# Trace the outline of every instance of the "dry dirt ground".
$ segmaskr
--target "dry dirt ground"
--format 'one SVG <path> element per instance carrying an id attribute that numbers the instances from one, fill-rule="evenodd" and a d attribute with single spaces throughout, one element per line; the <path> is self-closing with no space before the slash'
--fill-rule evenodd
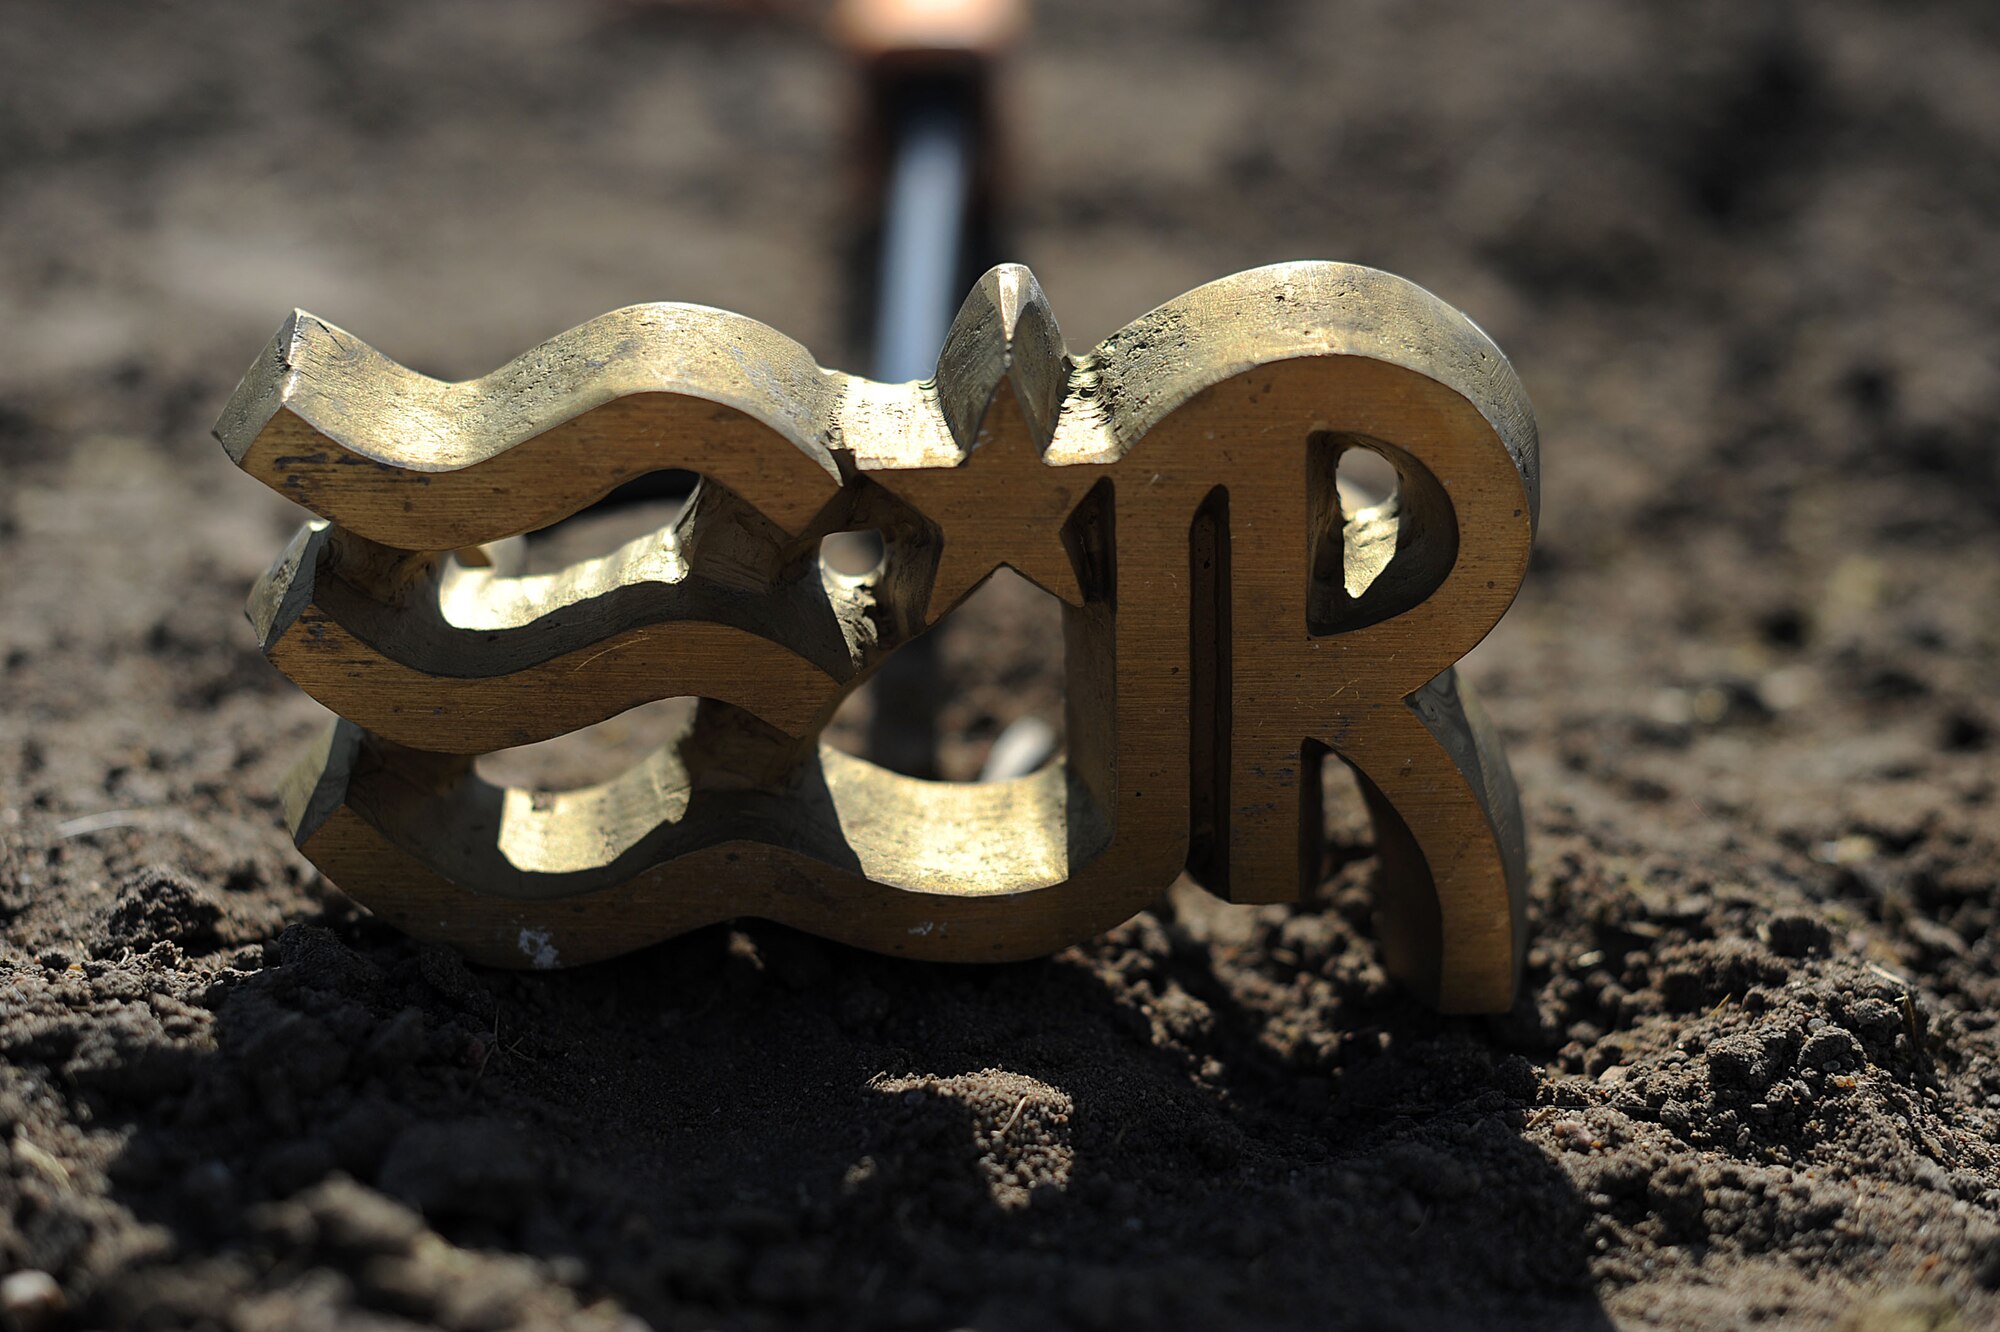
<path id="1" fill-rule="evenodd" d="M 301 865 L 280 828 L 272 789 L 320 715 L 258 658 L 239 604 L 297 517 L 233 470 L 205 432 L 237 376 L 294 303 L 435 374 L 473 375 L 594 313 L 646 298 L 740 308 L 858 366 L 845 259 L 853 226 L 842 63 L 783 13 L 571 3 L 128 4 L 15 0 L 0 23 L 0 1257 L 15 1318 L 76 1327 L 1248 1328 L 1981 1327 L 2000 1321 L 2000 665 L 2000 12 L 1983 3 L 1051 3 L 1013 74 L 1012 252 L 1035 266 L 1078 346 L 1206 278 L 1282 257 L 1348 258 L 1403 272 L 1471 312 L 1510 352 L 1539 404 L 1546 462 L 1545 531 L 1521 602 L 1467 666 L 1509 739 L 1532 830 L 1534 944 L 1518 1009 L 1500 1020 L 1436 1020 L 1386 985 L 1368 935 L 1366 834 L 1344 815 L 1338 871 L 1307 906 L 1224 910 L 1187 889 L 1108 937 L 1043 962 L 976 971 L 890 962 L 750 923 L 570 974 L 483 974 L 376 927 Z M 999 593 L 944 657 L 961 692 L 948 739 L 963 758 L 1052 686 L 1047 623 Z"/>

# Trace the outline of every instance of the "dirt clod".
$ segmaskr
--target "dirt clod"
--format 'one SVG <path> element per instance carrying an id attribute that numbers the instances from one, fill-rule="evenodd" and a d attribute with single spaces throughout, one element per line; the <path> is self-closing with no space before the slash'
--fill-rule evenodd
<path id="1" fill-rule="evenodd" d="M 204 951 L 218 943 L 217 926 L 222 917 L 222 908 L 201 886 L 170 866 L 148 865 L 129 876 L 108 910 L 97 933 L 96 954 L 100 956 L 126 951 L 144 952 L 163 942 L 194 952 Z"/>

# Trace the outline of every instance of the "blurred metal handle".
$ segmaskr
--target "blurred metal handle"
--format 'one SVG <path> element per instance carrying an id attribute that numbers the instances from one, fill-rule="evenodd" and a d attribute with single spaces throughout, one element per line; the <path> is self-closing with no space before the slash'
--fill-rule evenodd
<path id="1" fill-rule="evenodd" d="M 842 0 L 833 17 L 833 32 L 864 70 L 875 136 L 885 161 L 873 307 L 872 376 L 891 382 L 928 378 L 962 292 L 996 257 L 977 252 L 984 229 L 975 207 L 992 172 L 991 67 L 1021 33 L 1027 16 L 1021 0 Z"/>
<path id="2" fill-rule="evenodd" d="M 872 376 L 889 383 L 925 379 L 932 375 L 950 322 L 965 291 L 998 257 L 987 250 L 989 230 L 979 204 L 989 191 L 993 169 L 992 68 L 1026 26 L 1022 0 L 842 0 L 832 18 L 834 36 L 853 54 L 865 78 L 873 148 L 883 162 L 871 312 Z M 887 661 L 870 690 L 874 704 L 867 744 L 872 759 L 894 770 L 926 778 L 937 777 L 937 714 L 944 700 L 936 637 L 926 633 Z M 881 556 L 878 537 L 872 546 L 848 556 L 866 565 Z"/>

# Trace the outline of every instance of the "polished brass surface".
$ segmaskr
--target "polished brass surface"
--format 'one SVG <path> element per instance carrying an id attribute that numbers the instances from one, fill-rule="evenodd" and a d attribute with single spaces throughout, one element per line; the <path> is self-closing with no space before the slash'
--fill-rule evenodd
<path id="1" fill-rule="evenodd" d="M 1521 584 L 1536 522 L 1538 452 L 1531 409 L 1506 359 L 1469 320 L 1406 281 L 1367 268 L 1309 261 L 1239 273 L 1169 302 L 1082 355 L 1069 354 L 1033 276 L 1007 265 L 984 277 L 952 325 L 933 381 L 887 385 L 820 368 L 799 345 L 753 320 L 692 306 L 641 305 L 593 320 L 481 379 L 447 384 L 414 374 L 312 315 L 289 319 L 232 399 L 216 431 L 238 466 L 327 520 L 304 530 L 252 595 L 251 618 L 278 668 L 343 717 L 292 778 L 287 803 L 299 847 L 343 890 L 404 928 L 500 966 L 566 965 L 612 955 L 717 919 L 755 914 L 883 952 L 959 960 L 1021 958 L 1057 949 L 1143 910 L 1184 869 L 1237 902 L 1294 901 L 1319 868 L 1320 755 L 1335 752 L 1358 772 L 1378 830 L 1380 934 L 1390 968 L 1444 1010 L 1490 1012 L 1511 1003 L 1522 948 L 1525 860 L 1519 803 L 1495 737 L 1452 667 L 1499 620 Z M 1043 772 L 986 786 L 920 782 L 824 747 L 817 736 L 848 693 L 1003 564 L 1064 602 L 1068 750 Z M 470 756 L 567 732 L 658 697 L 702 698 L 677 740 L 613 782 L 554 795 L 489 786 Z M 520 576 L 494 542 L 562 519 L 631 478 L 668 467 L 699 473 L 697 495 L 672 527 L 552 575 Z M 1355 447 L 1381 453 L 1401 476 L 1397 495 L 1363 510 L 1340 497 L 1337 460 Z M 889 555 L 875 573 L 849 577 L 822 565 L 819 538 L 852 527 L 882 530 Z"/>

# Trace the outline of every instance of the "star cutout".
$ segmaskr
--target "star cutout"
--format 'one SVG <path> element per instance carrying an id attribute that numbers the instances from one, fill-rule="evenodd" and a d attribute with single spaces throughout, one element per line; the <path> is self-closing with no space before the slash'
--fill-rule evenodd
<path id="1" fill-rule="evenodd" d="M 1042 461 L 1041 450 L 1008 377 L 1002 377 L 981 423 L 974 446 L 955 466 L 870 471 L 872 479 L 918 509 L 942 531 L 942 549 L 928 604 L 927 622 L 935 622 L 1003 564 L 1065 602 L 1080 606 L 1085 598 L 1062 534 L 1067 519 L 1102 474 L 1096 466 L 1051 466 Z"/>

